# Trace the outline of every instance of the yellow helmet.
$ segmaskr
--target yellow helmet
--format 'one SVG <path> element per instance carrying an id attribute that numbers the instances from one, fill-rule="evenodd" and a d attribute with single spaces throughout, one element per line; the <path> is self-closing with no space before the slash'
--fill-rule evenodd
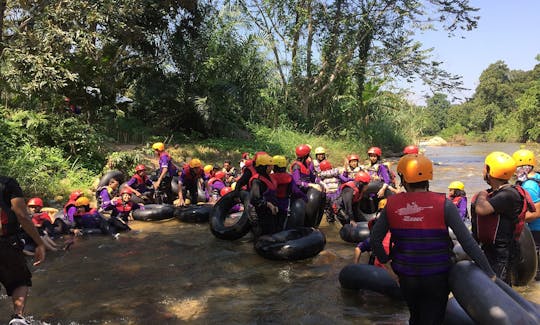
<path id="1" fill-rule="evenodd" d="M 385 198 L 383 199 L 381 199 L 378 204 L 378 209 L 384 209 L 387 203 L 387 199 Z"/>
<path id="2" fill-rule="evenodd" d="M 504 152 L 497 152 L 493 152 L 486 156 L 485 165 L 489 167 L 489 176 L 499 179 L 508 180 L 513 176 L 517 167 L 516 163 L 512 157 Z"/>
<path id="3" fill-rule="evenodd" d="M 315 153 L 316 155 L 319 154 L 326 154 L 325 148 L 323 147 L 318 147 L 315 149 Z"/>
<path id="4" fill-rule="evenodd" d="M 75 201 L 75 205 L 76 207 L 85 206 L 89 206 L 90 204 L 90 200 L 86 197 L 80 197 Z"/>
<path id="5" fill-rule="evenodd" d="M 454 181 L 449 184 L 448 189 L 457 189 L 463 191 L 464 189 L 464 184 L 462 182 L 458 181 Z"/>
<path id="6" fill-rule="evenodd" d="M 267 154 L 263 154 L 263 155 L 258 156 L 255 163 L 255 166 L 269 166 L 274 164 L 273 160 L 271 156 Z"/>
<path id="7" fill-rule="evenodd" d="M 536 161 L 534 153 L 532 151 L 524 149 L 521 149 L 514 152 L 512 156 L 518 167 L 520 166 L 529 165 L 535 167 L 536 165 Z"/>
<path id="8" fill-rule="evenodd" d="M 209 165 L 205 165 L 203 169 L 206 174 L 210 173 L 213 169 L 213 165 L 207 164 Z"/>
<path id="9" fill-rule="evenodd" d="M 414 154 L 407 154 L 400 159 L 397 166 L 397 171 L 404 179 L 408 183 L 415 183 L 428 180 L 432 180 L 433 176 L 433 165 L 430 159 L 422 155 Z"/>
<path id="10" fill-rule="evenodd" d="M 277 155 L 272 157 L 273 164 L 278 167 L 285 167 L 287 166 L 287 162 L 286 157 L 285 157 L 281 155 Z"/>
<path id="11" fill-rule="evenodd" d="M 164 143 L 160 142 L 157 142 L 153 144 L 152 147 L 153 150 L 164 151 L 165 147 Z"/>
<path id="12" fill-rule="evenodd" d="M 236 184 L 238 183 L 234 182 L 233 182 L 230 187 L 232 187 L 230 188 L 234 191 L 236 188 Z"/>
<path id="13" fill-rule="evenodd" d="M 196 158 L 193 158 L 189 163 L 189 165 L 191 168 L 202 167 L 202 164 L 200 160 Z"/>

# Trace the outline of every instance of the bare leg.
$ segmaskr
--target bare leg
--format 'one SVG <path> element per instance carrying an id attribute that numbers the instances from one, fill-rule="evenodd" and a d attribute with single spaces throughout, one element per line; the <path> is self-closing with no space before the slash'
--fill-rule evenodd
<path id="1" fill-rule="evenodd" d="M 23 316 L 24 309 L 25 307 L 25 303 L 28 292 L 28 287 L 26 286 L 20 286 L 13 291 L 12 296 L 14 314 L 16 314 L 20 316 Z"/>

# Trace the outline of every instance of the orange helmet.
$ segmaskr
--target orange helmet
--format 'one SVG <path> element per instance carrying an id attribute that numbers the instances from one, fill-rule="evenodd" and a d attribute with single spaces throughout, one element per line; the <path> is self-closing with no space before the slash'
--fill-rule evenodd
<path id="1" fill-rule="evenodd" d="M 413 145 L 408 145 L 410 146 L 406 146 L 403 151 L 403 154 L 418 154 L 419 152 L 419 148 L 417 146 Z"/>
<path id="2" fill-rule="evenodd" d="M 494 178 L 508 180 L 512 177 L 515 172 L 517 168 L 516 163 L 512 157 L 506 153 L 502 152 L 495 151 L 486 156 L 485 163 L 486 166 L 489 166 L 489 175 Z"/>
<path id="3" fill-rule="evenodd" d="M 295 148 L 296 155 L 298 158 L 304 157 L 310 154 L 311 150 L 310 146 L 306 144 L 302 144 L 298 146 Z"/>
<path id="4" fill-rule="evenodd" d="M 369 174 L 368 173 L 364 171 L 359 171 L 355 176 L 354 180 L 357 182 L 361 182 L 365 184 L 369 183 L 371 179 Z"/>
<path id="5" fill-rule="evenodd" d="M 230 187 L 223 187 L 220 191 L 220 196 L 222 196 L 222 197 L 229 193 L 233 191 L 234 190 Z"/>
<path id="6" fill-rule="evenodd" d="M 332 167 L 331 163 L 327 160 L 322 160 L 324 161 L 320 162 L 320 167 L 321 171 L 324 171 L 332 169 Z"/>
<path id="7" fill-rule="evenodd" d="M 430 180 L 433 178 L 433 165 L 430 159 L 422 155 L 413 154 L 409 154 L 402 157 L 399 161 L 397 167 L 397 171 L 400 176 L 408 183 L 415 183 L 423 181 Z"/>
<path id="8" fill-rule="evenodd" d="M 369 154 L 374 154 L 378 156 L 379 157 L 381 157 L 382 153 L 382 150 L 378 147 L 373 147 L 369 148 L 367 152 L 369 156 Z"/>
<path id="9" fill-rule="evenodd" d="M 76 200 L 84 194 L 83 192 L 79 190 L 76 190 L 74 191 L 70 194 L 69 199 L 70 201 L 74 201 Z"/>
<path id="10" fill-rule="evenodd" d="M 76 207 L 85 206 L 89 206 L 90 204 L 90 200 L 86 197 L 80 197 L 76 200 L 75 205 Z"/>
<path id="11" fill-rule="evenodd" d="M 163 151 L 165 150 L 165 146 L 164 143 L 160 142 L 157 142 L 153 144 L 152 147 L 153 150 Z"/>
<path id="12" fill-rule="evenodd" d="M 190 160 L 189 165 L 192 168 L 202 167 L 202 163 L 199 158 L 194 158 Z"/>
<path id="13" fill-rule="evenodd" d="M 147 170 L 146 169 L 145 165 L 144 164 L 140 164 L 136 166 L 135 169 L 136 172 L 143 171 Z"/>
<path id="14" fill-rule="evenodd" d="M 43 207 L 43 202 L 41 198 L 34 197 L 36 198 L 32 198 L 28 201 L 27 206 L 36 206 Z"/>

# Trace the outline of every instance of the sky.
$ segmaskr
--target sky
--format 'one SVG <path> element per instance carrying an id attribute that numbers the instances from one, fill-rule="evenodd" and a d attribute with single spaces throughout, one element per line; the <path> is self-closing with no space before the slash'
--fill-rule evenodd
<path id="1" fill-rule="evenodd" d="M 464 87 L 471 89 L 464 92 L 456 93 L 457 97 L 471 97 L 477 85 L 481 73 L 491 64 L 500 60 L 504 61 L 511 70 L 532 70 L 536 64 L 540 63 L 535 58 L 540 52 L 540 0 L 470 0 L 471 6 L 480 8 L 476 15 L 480 16 L 477 29 L 467 32 L 462 32 L 452 38 L 447 37 L 448 33 L 444 31 L 429 32 L 417 36 L 418 40 L 424 44 L 424 48 L 434 47 L 432 54 L 435 60 L 444 62 L 444 68 L 451 73 L 463 76 Z M 410 100 L 417 104 L 424 104 L 425 87 L 419 83 L 408 86 L 411 92 Z"/>

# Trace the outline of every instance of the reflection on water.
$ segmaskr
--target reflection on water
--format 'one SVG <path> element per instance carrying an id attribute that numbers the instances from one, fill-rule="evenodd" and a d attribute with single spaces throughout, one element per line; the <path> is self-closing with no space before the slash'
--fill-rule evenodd
<path id="1" fill-rule="evenodd" d="M 218 240 L 211 235 L 207 225 L 184 224 L 172 220 L 158 223 L 133 222 L 133 232 L 121 235 L 119 240 L 98 236 L 78 239 L 69 252 L 49 253 L 47 262 L 34 270 L 34 283 L 27 307 L 28 314 L 52 324 L 176 324 L 188 322 L 197 324 L 220 323 L 254 324 L 258 323 L 341 324 L 405 324 L 409 318 L 405 304 L 374 293 L 357 293 L 341 290 L 338 281 L 339 271 L 352 260 L 354 245 L 340 240 L 337 226 L 324 223 L 321 228 L 327 237 L 327 248 L 316 258 L 297 262 L 282 262 L 266 260 L 255 254 L 250 236 L 235 242 Z M 428 148 L 425 154 L 437 162 L 432 190 L 446 192 L 446 187 L 452 179 L 464 181 L 469 196 L 486 187 L 481 175 L 483 160 L 486 154 L 496 149 L 512 153 L 519 146 L 506 144 L 489 145 L 481 144 L 475 146 Z M 530 299 L 540 304 L 540 286 L 535 284 L 517 290 Z M 10 301 L 4 294 L 0 299 L 0 323 L 10 314 Z"/>

